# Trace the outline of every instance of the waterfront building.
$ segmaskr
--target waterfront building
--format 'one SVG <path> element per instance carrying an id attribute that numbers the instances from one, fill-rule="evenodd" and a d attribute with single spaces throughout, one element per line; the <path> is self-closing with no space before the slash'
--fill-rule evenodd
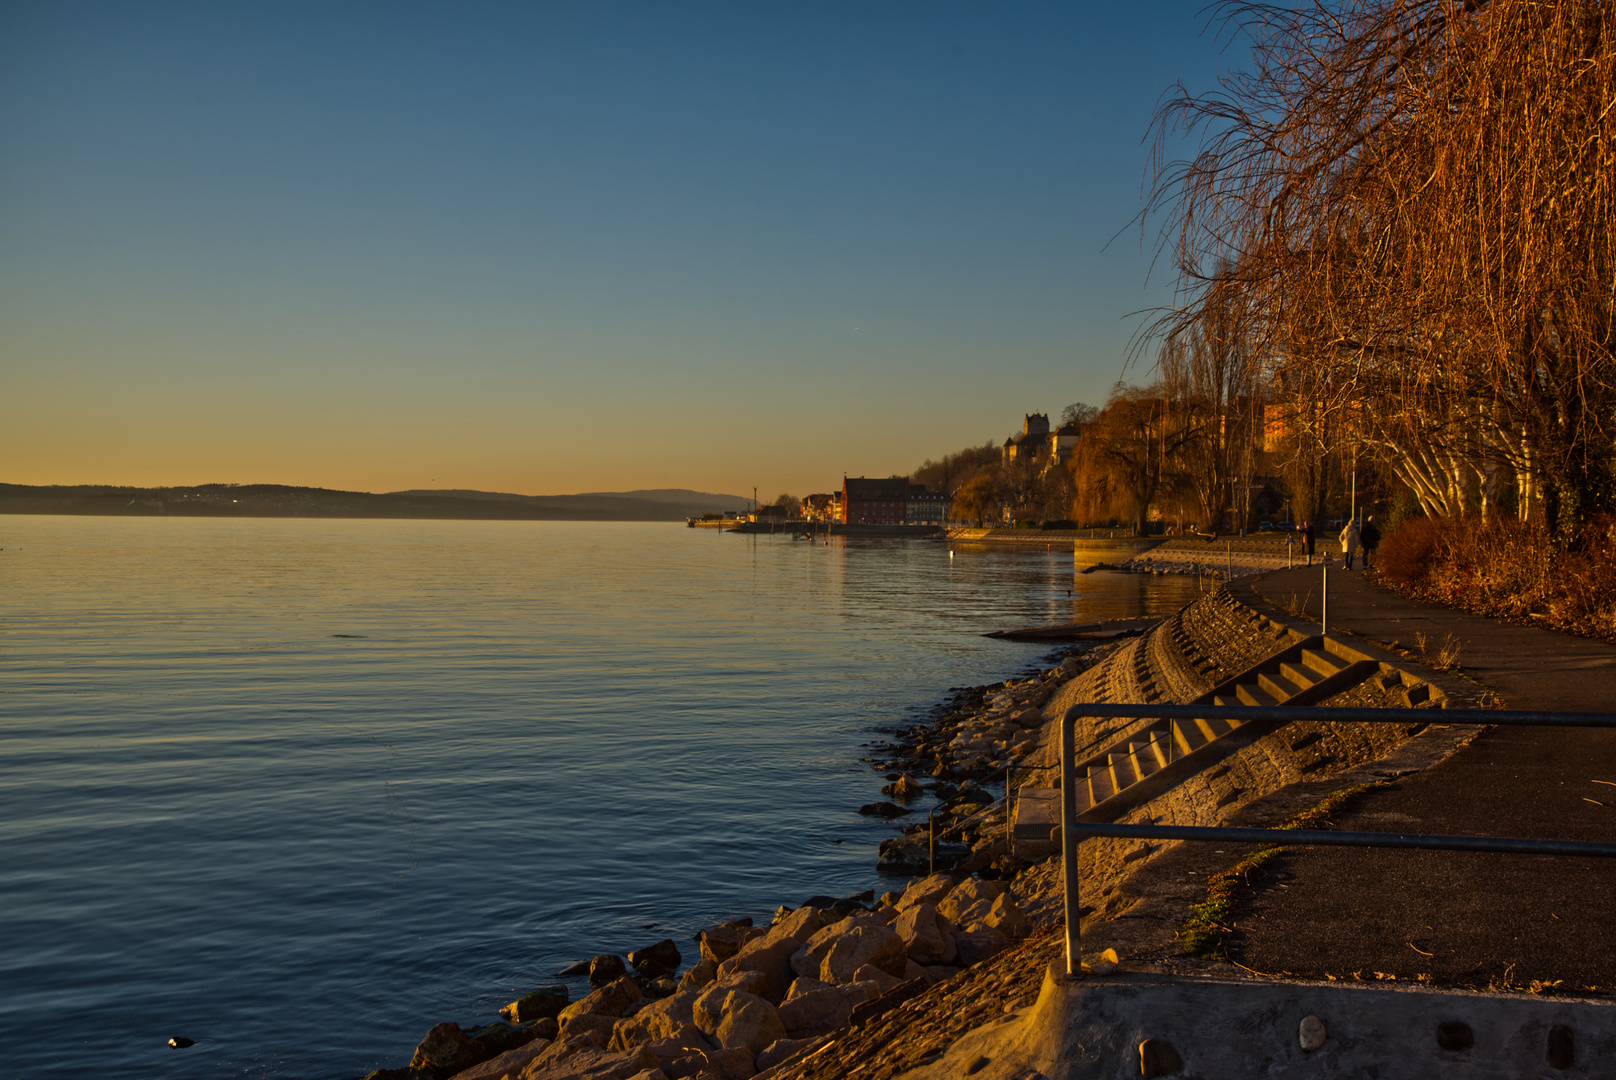
<path id="1" fill-rule="evenodd" d="M 946 493 L 939 491 L 929 491 L 925 485 L 910 484 L 908 491 L 906 522 L 910 524 L 945 524 L 950 501 Z"/>
<path id="2" fill-rule="evenodd" d="M 910 484 L 904 476 L 884 479 L 844 478 L 841 521 L 847 524 L 904 524 L 907 518 Z"/>

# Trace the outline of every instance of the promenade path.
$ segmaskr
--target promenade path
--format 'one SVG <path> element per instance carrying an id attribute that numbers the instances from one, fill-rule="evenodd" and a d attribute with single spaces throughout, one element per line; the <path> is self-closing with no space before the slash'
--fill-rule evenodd
<path id="1" fill-rule="evenodd" d="M 1436 983 L 1499 987 L 1559 983 L 1558 992 L 1595 989 L 1616 993 L 1616 860 L 1482 854 L 1325 848 L 1286 850 L 1234 918 L 1238 931 L 1225 943 L 1231 958 L 1260 973 L 1305 976 L 1427 978 Z M 1438 765 L 1364 795 L 1333 819 L 1341 829 L 1616 841 L 1616 730 L 1493 728 Z M 1449 638 L 1458 645 L 1461 673 L 1494 690 L 1504 708 L 1616 713 L 1616 645 L 1515 625 L 1410 601 L 1336 565 L 1329 571 L 1329 619 L 1332 629 L 1410 649 L 1422 633 L 1432 654 Z M 1256 596 L 1280 606 L 1298 597 L 1316 622 L 1319 614 L 1320 570 L 1271 571 L 1251 582 Z"/>

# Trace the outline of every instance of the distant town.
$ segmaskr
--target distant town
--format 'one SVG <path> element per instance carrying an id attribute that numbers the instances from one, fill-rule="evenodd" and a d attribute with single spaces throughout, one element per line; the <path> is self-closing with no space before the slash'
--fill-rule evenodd
<path id="1" fill-rule="evenodd" d="M 908 476 L 844 476 L 839 489 L 797 497 L 782 494 L 771 503 L 694 517 L 689 524 L 722 527 L 726 523 L 880 526 L 960 526 L 1059 529 L 1130 527 L 1139 532 L 1205 531 L 1231 533 L 1293 528 L 1312 506 L 1320 522 L 1339 526 L 1342 511 L 1355 506 L 1355 495 L 1384 500 L 1390 495 L 1371 461 L 1306 460 L 1309 471 L 1290 476 L 1299 457 L 1287 408 L 1249 397 L 1215 410 L 1179 390 L 1156 386 L 1119 386 L 1102 409 L 1078 402 L 1066 407 L 1054 423 L 1046 412 L 1023 414 L 1020 429 L 1003 439 L 927 461 Z"/>

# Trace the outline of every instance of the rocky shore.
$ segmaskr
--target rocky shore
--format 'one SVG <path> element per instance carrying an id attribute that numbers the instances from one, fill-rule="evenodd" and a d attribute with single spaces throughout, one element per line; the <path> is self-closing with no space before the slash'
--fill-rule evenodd
<path id="1" fill-rule="evenodd" d="M 901 891 L 845 897 L 812 896 L 794 908 L 782 906 L 766 928 L 748 918 L 717 923 L 695 935 L 692 963 L 671 938 L 617 955 L 602 955 L 555 973 L 558 979 L 587 975 L 593 990 L 576 1002 L 563 982 L 540 986 L 502 1009 L 500 1022 L 465 1029 L 452 1020 L 432 1027 L 406 1067 L 373 1071 L 366 1080 L 743 1080 L 818 1050 L 834 1033 L 858 1027 L 924 991 L 1010 949 L 1035 930 L 1013 882 L 1032 863 L 1009 855 L 1005 792 L 1006 778 L 1040 752 L 1045 706 L 1060 688 L 1116 650 L 1116 642 L 1094 649 L 1070 645 L 1050 652 L 1038 669 L 998 684 L 956 688 L 923 722 L 891 729 L 887 740 L 867 744 L 864 761 L 882 775 L 884 799 L 858 808 L 864 815 L 893 820 L 900 832 L 880 846 L 880 871 L 919 876 Z M 903 825 L 924 804 L 927 819 Z"/>
<path id="2" fill-rule="evenodd" d="M 880 869 L 912 878 L 902 890 L 845 897 L 816 896 L 777 911 L 768 927 L 746 919 L 715 923 L 684 946 L 668 939 L 580 964 L 557 976 L 588 976 L 592 991 L 575 1002 L 563 984 L 539 986 L 502 1009 L 502 1021 L 468 1030 L 451 1021 L 431 1028 L 407 1067 L 370 1073 L 369 1080 L 725 1080 L 859 1076 L 886 1077 L 935 1059 L 969 1029 L 1030 1002 L 1057 947 L 1061 904 L 1059 860 L 1043 845 L 1012 842 L 1010 825 L 1019 788 L 1055 786 L 1055 720 L 1076 702 L 1187 701 L 1280 651 L 1302 635 L 1220 589 L 1136 636 L 1085 650 L 1080 646 L 1052 652 L 1041 669 L 993 686 L 959 688 L 923 722 L 895 729 L 863 759 L 883 776 L 885 799 L 865 805 L 860 812 L 893 820 L 897 834 L 880 846 Z M 1293 808 L 1330 796 L 1333 776 L 1355 776 L 1417 735 L 1424 725 L 1316 725 L 1284 727 L 1125 817 L 1210 825 L 1275 806 Z M 1196 903 L 1197 874 L 1160 874 L 1181 846 L 1088 840 L 1083 847 L 1084 932 L 1098 942 L 1113 940 L 1127 963 L 1206 964 L 1177 945 L 1170 913 Z M 1133 722 L 1095 719 L 1078 724 L 1081 753 L 1102 746 Z M 1381 682 L 1344 690 L 1331 702 L 1396 706 Z M 1152 913 L 1146 935 L 1114 932 L 1143 900 Z"/>

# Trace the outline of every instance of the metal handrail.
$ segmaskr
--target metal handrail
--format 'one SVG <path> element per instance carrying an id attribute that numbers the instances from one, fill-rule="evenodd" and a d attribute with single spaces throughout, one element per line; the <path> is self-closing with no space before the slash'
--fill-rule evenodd
<path id="1" fill-rule="evenodd" d="M 1449 850 L 1587 857 L 1616 857 L 1616 844 L 1536 839 L 1275 829 L 1080 822 L 1077 818 L 1075 725 L 1079 718 L 1202 719 L 1293 722 L 1304 721 L 1363 723 L 1428 723 L 1545 727 L 1616 728 L 1616 714 L 1486 710 L 1341 708 L 1292 706 L 1209 706 L 1077 703 L 1064 712 L 1060 722 L 1062 849 L 1065 901 L 1067 977 L 1075 977 L 1082 971 L 1077 846 L 1083 836 L 1290 845 L 1339 846 Z"/>

